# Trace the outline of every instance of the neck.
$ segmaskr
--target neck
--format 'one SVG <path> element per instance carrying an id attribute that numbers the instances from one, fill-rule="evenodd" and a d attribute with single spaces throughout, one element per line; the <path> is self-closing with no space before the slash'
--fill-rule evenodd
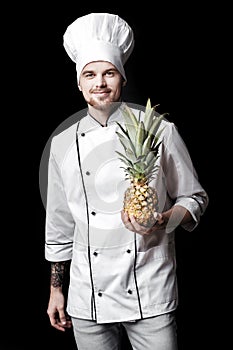
<path id="1" fill-rule="evenodd" d="M 104 106 L 104 108 L 97 108 L 92 106 L 88 104 L 88 106 L 89 114 L 95 119 L 102 125 L 105 126 L 107 125 L 107 121 L 113 112 L 119 107 L 119 103 L 115 103 L 108 106 Z"/>

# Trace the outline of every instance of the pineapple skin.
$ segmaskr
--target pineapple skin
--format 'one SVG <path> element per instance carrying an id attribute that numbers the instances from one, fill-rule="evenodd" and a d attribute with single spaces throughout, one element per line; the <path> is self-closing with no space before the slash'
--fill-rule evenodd
<path id="1" fill-rule="evenodd" d="M 150 186 L 145 182 L 140 182 L 136 180 L 131 180 L 131 185 L 127 188 L 124 194 L 123 208 L 125 212 L 129 215 L 133 215 L 138 223 L 143 226 L 149 228 L 153 226 L 155 222 L 154 213 L 158 208 L 158 197 L 156 189 Z"/>

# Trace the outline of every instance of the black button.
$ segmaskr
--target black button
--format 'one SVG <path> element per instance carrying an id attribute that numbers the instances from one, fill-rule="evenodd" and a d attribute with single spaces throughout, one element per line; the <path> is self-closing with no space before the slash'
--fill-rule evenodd
<path id="1" fill-rule="evenodd" d="M 85 133 L 80 133 L 82 134 L 80 135 L 84 137 L 85 135 Z"/>
<path id="2" fill-rule="evenodd" d="M 133 293 L 131 289 L 130 288 L 127 292 L 130 294 L 132 294 Z"/>
<path id="3" fill-rule="evenodd" d="M 93 255 L 96 256 L 99 254 L 96 252 L 94 252 Z"/>
<path id="4" fill-rule="evenodd" d="M 129 249 L 128 248 L 127 253 L 131 253 L 131 250 Z"/>
<path id="5" fill-rule="evenodd" d="M 86 175 L 90 175 L 90 172 L 88 171 L 86 171 Z"/>
<path id="6" fill-rule="evenodd" d="M 92 211 L 91 213 L 94 217 L 96 214 L 96 212 Z"/>
<path id="7" fill-rule="evenodd" d="M 102 297 L 102 292 L 98 292 L 98 296 L 101 297 Z"/>

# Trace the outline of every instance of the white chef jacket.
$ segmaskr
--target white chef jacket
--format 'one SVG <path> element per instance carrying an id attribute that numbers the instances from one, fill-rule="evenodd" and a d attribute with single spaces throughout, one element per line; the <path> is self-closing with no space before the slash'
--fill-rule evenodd
<path id="1" fill-rule="evenodd" d="M 124 165 L 119 159 L 116 150 L 125 153 L 115 131 L 120 131 L 116 121 L 123 125 L 123 119 L 120 111 L 116 110 L 109 118 L 106 127 L 102 127 L 89 113 L 79 121 L 52 138 L 49 163 L 46 220 L 45 258 L 52 262 L 71 260 L 70 273 L 70 281 L 67 304 L 67 312 L 74 317 L 95 320 L 100 323 L 131 321 L 169 312 L 177 308 L 178 301 L 175 247 L 175 231 L 171 229 L 160 230 L 150 235 L 143 236 L 126 229 L 121 220 L 120 212 L 122 208 L 124 191 L 130 184 L 125 178 Z M 195 223 L 183 225 L 184 230 L 191 231 L 197 226 L 208 204 L 208 196 L 200 184 L 185 145 L 175 125 L 164 119 L 159 127 L 163 128 L 157 163 L 160 167 L 150 185 L 157 188 L 159 200 L 159 212 L 167 210 L 174 205 L 180 205 L 189 209 Z M 134 115 L 139 116 L 139 110 L 133 109 Z"/>

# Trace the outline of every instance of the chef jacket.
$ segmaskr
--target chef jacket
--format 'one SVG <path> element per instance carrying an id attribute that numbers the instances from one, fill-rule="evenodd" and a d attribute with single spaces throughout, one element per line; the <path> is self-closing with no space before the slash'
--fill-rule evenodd
<path id="1" fill-rule="evenodd" d="M 48 261 L 55 262 L 71 260 L 69 289 L 67 303 L 67 312 L 74 317 L 95 320 L 99 323 L 130 321 L 150 317 L 175 310 L 178 304 L 175 245 L 175 231 L 172 227 L 159 230 L 152 234 L 143 236 L 128 230 L 123 225 L 120 213 L 122 209 L 124 193 L 130 182 L 125 178 L 124 165 L 116 151 L 125 153 L 116 132 L 120 130 L 117 122 L 123 126 L 123 116 L 118 108 L 109 118 L 105 128 L 88 113 L 79 121 L 52 138 L 49 162 L 46 219 L 46 230 L 45 257 Z M 187 149 L 174 123 L 164 119 L 160 126 L 163 130 L 160 137 L 162 141 L 159 148 L 159 156 L 157 160 L 158 169 L 149 185 L 156 188 L 159 200 L 159 212 L 165 211 L 175 205 L 181 205 L 191 213 L 194 222 L 182 225 L 185 230 L 192 231 L 197 225 L 208 204 L 208 196 L 200 184 Z M 133 107 L 133 113 L 139 118 L 143 113 Z"/>

